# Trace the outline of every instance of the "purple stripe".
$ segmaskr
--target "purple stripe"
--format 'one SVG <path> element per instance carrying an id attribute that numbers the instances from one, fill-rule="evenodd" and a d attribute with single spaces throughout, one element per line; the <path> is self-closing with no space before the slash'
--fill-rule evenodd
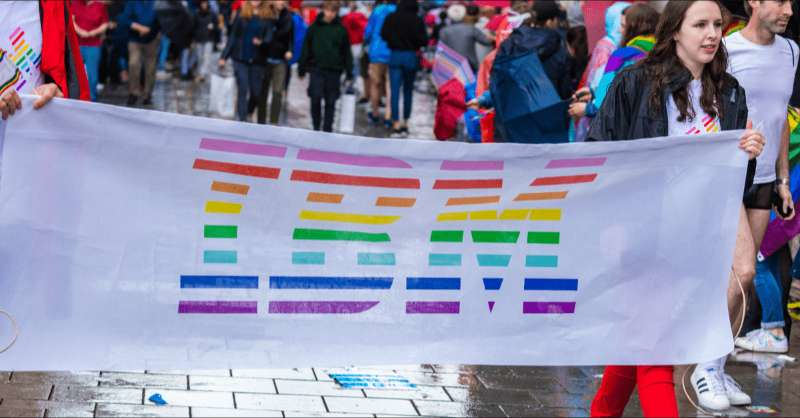
<path id="1" fill-rule="evenodd" d="M 183 314 L 191 314 L 195 313 L 202 314 L 257 314 L 257 301 L 180 301 L 179 306 L 178 313 Z"/>
<path id="2" fill-rule="evenodd" d="M 274 314 L 351 314 L 365 312 L 378 304 L 378 301 L 269 301 L 269 313 Z"/>
<path id="3" fill-rule="evenodd" d="M 607 157 L 598 157 L 594 158 L 587 158 L 569 159 L 553 160 L 549 162 L 545 168 L 549 169 L 568 168 L 595 167 L 604 165 L 607 160 Z"/>
<path id="4" fill-rule="evenodd" d="M 573 314 L 575 311 L 576 302 L 523 302 L 523 314 Z"/>
<path id="5" fill-rule="evenodd" d="M 17 86 L 16 90 L 18 91 L 22 91 L 21 90 L 26 83 L 26 80 L 23 79 L 21 83 Z"/>
<path id="6" fill-rule="evenodd" d="M 406 314 L 436 314 L 440 313 L 445 314 L 458 314 L 460 311 L 460 302 L 449 302 L 441 301 L 431 302 L 414 301 L 406 303 Z"/>
<path id="7" fill-rule="evenodd" d="M 221 139 L 203 138 L 200 144 L 200 149 L 253 155 L 257 155 L 273 157 L 284 158 L 287 151 L 287 147 L 261 144 Z"/>
<path id="8" fill-rule="evenodd" d="M 300 160 L 324 162 L 347 165 L 368 167 L 385 168 L 412 168 L 412 166 L 404 161 L 392 157 L 374 156 L 366 156 L 337 152 L 332 152 L 309 149 L 301 149 L 296 157 Z"/>
<path id="9" fill-rule="evenodd" d="M 501 171 L 504 167 L 504 161 L 458 161 L 446 160 L 442 162 L 440 169 L 442 170 L 459 171 Z"/>

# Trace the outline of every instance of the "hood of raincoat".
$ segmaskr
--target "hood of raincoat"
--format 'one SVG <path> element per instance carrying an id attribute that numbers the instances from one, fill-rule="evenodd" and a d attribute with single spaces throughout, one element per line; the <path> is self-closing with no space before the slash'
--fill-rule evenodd
<path id="1" fill-rule="evenodd" d="M 605 17 L 605 23 L 606 37 L 612 41 L 614 45 L 619 46 L 622 39 L 621 19 L 624 11 L 631 6 L 631 3 L 621 1 L 613 4 L 607 9 Z"/>

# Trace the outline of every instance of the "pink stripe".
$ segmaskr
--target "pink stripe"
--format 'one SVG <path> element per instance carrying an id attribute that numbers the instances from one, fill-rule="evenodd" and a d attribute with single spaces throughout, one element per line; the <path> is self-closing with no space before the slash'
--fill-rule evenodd
<path id="1" fill-rule="evenodd" d="M 9 39 L 13 39 L 21 30 L 21 27 L 17 27 L 17 28 L 9 37 Z"/>
<path id="2" fill-rule="evenodd" d="M 202 138 L 200 145 L 201 150 L 202 149 L 253 155 L 257 155 L 284 158 L 286 154 L 287 148 L 282 146 L 277 146 L 237 141 L 220 139 Z"/>
<path id="3" fill-rule="evenodd" d="M 504 161 L 460 161 L 446 160 L 442 162 L 440 170 L 461 171 L 502 171 L 504 167 Z"/>
<path id="4" fill-rule="evenodd" d="M 396 158 L 380 156 L 367 156 L 337 152 L 333 152 L 310 149 L 301 149 L 298 154 L 298 160 L 325 162 L 345 165 L 380 168 L 413 168 L 410 164 Z"/>
<path id="5" fill-rule="evenodd" d="M 589 158 L 567 159 L 553 160 L 548 163 L 546 167 L 547 169 L 568 168 L 593 167 L 602 166 L 607 161 L 607 157 L 598 157 L 594 158 Z"/>

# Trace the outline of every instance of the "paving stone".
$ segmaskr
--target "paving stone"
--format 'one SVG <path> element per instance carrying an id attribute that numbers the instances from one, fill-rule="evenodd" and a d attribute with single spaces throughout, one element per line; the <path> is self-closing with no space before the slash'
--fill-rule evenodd
<path id="1" fill-rule="evenodd" d="M 276 393 L 274 384 L 272 379 L 239 378 L 235 377 L 196 376 L 195 376 L 189 376 L 190 390 L 197 390 L 218 391 L 235 392 L 268 393 Z"/>
<path id="2" fill-rule="evenodd" d="M 4 383 L 0 385 L 0 398 L 11 399 L 48 400 L 52 387 L 50 384 L 34 383 L 29 384 L 27 383 L 22 384 Z"/>
<path id="3" fill-rule="evenodd" d="M 254 410 L 236 409 L 206 408 L 191 408 L 191 416 L 194 418 L 217 417 L 270 417 L 283 418 L 283 414 L 279 411 Z"/>
<path id="4" fill-rule="evenodd" d="M 105 403 L 142 404 L 142 389 L 123 388 L 80 387 L 60 386 L 56 386 L 52 400 L 66 402 L 86 402 Z"/>
<path id="5" fill-rule="evenodd" d="M 56 401 L 34 400 L 4 399 L 1 406 L 6 408 L 23 409 L 47 409 L 47 417 L 94 417 L 95 403 L 89 403 L 62 402 Z"/>
<path id="6" fill-rule="evenodd" d="M 98 404 L 96 416 L 101 417 L 177 417 L 179 418 L 184 417 L 188 418 L 190 416 L 188 407 L 181 407 L 165 405 L 163 406 L 141 405 L 104 404 Z"/>
<path id="7" fill-rule="evenodd" d="M 99 379 L 100 372 L 14 372 L 10 380 L 11 383 L 34 384 L 45 384 L 50 385 L 55 384 L 59 385 L 80 386 L 97 386 Z"/>
<path id="8" fill-rule="evenodd" d="M 384 398 L 405 399 L 428 400 L 450 401 L 450 398 L 443 387 L 435 386 L 418 386 L 414 389 L 401 390 L 389 389 L 363 389 L 368 398 Z"/>
<path id="9" fill-rule="evenodd" d="M 320 395 L 331 396 L 354 397 L 364 397 L 363 392 L 359 389 L 346 389 L 333 382 L 323 381 L 309 381 L 281 380 L 275 380 L 279 394 L 297 394 Z"/>
<path id="10" fill-rule="evenodd" d="M 571 394 L 565 391 L 557 392 L 541 392 L 533 391 L 533 395 L 544 407 L 557 408 L 578 408 L 589 409 L 594 393 L 589 392 L 582 394 Z"/>
<path id="11" fill-rule="evenodd" d="M 480 401 L 490 403 L 523 404 L 528 405 L 533 404 L 538 406 L 542 406 L 536 399 L 531 392 L 522 390 L 504 389 L 471 388 L 453 387 L 447 387 L 445 389 L 454 402 L 467 402 L 476 403 Z"/>
<path id="12" fill-rule="evenodd" d="M 253 409 L 274 410 L 283 411 L 287 410 L 300 411 L 311 413 L 316 412 L 327 412 L 321 396 L 284 395 L 278 394 L 259 394 L 235 393 L 236 407 L 243 409 Z"/>
<path id="13" fill-rule="evenodd" d="M 5 418 L 22 417 L 20 418 L 36 417 L 40 418 L 44 417 L 45 411 L 44 409 L 29 409 L 25 408 L 21 409 L 17 408 L 9 408 L 0 406 L 0 417 Z"/>
<path id="14" fill-rule="evenodd" d="M 153 374 L 176 375 L 185 375 L 214 376 L 227 377 L 231 376 L 231 370 L 227 369 L 185 369 L 183 370 L 147 370 L 145 374 Z"/>
<path id="15" fill-rule="evenodd" d="M 465 386 L 481 386 L 480 382 L 475 375 L 462 373 L 402 373 L 400 375 L 406 378 L 411 382 L 418 385 L 429 385 L 434 386 L 438 385 L 443 386 Z"/>
<path id="16" fill-rule="evenodd" d="M 232 392 L 195 391 L 163 389 L 146 389 L 144 399 L 150 404 L 149 398 L 155 394 L 160 394 L 162 398 L 168 405 L 194 407 L 234 408 L 233 397 Z"/>
<path id="17" fill-rule="evenodd" d="M 231 374 L 235 377 L 261 378 L 274 379 L 314 380 L 316 380 L 313 370 L 310 368 L 292 369 L 233 369 Z"/>
<path id="18" fill-rule="evenodd" d="M 333 418 L 337 417 L 350 418 L 372 418 L 375 416 L 372 414 L 357 414 L 337 413 L 317 412 L 313 413 L 309 413 L 301 411 L 283 411 L 285 418 L 293 418 L 316 417 Z"/>
<path id="19" fill-rule="evenodd" d="M 457 402 L 425 401 L 413 401 L 422 416 L 436 416 L 459 417 L 471 416 L 490 417 L 505 417 L 503 411 L 496 405 L 463 403 Z"/>
<path id="20" fill-rule="evenodd" d="M 48 408 L 46 411 L 46 418 L 94 418 L 94 410 L 86 410 L 82 408 L 65 408 L 58 407 L 54 408 Z"/>
<path id="21" fill-rule="evenodd" d="M 573 408 L 540 408 L 528 407 L 520 405 L 501 405 L 500 408 L 504 413 L 510 417 L 583 417 L 589 416 L 589 412 L 587 409 Z"/>
<path id="22" fill-rule="evenodd" d="M 413 405 L 410 400 L 389 399 L 359 398 L 330 397 L 326 396 L 325 401 L 329 411 L 333 413 L 343 412 L 344 413 L 365 413 L 380 414 L 401 415 L 416 416 L 418 415 Z"/>
<path id="23" fill-rule="evenodd" d="M 187 389 L 187 377 L 180 375 L 167 375 L 128 373 L 103 372 L 100 378 L 100 386 L 117 387 L 154 388 L 174 389 L 181 390 Z"/>

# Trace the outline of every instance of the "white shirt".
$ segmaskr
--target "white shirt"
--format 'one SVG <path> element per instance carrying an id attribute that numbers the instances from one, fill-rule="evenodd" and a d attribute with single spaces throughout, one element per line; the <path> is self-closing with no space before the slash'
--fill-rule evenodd
<path id="1" fill-rule="evenodd" d="M 32 93 L 34 88 L 43 83 L 43 78 L 40 71 L 42 44 L 42 34 L 38 1 L 3 1 L 0 5 L 0 57 L 0 92 L 14 89 L 19 93 Z"/>
<path id="2" fill-rule="evenodd" d="M 780 149 L 780 144 L 787 119 L 787 107 L 793 91 L 794 79 L 800 52 L 795 42 L 776 35 L 772 45 L 758 45 L 746 39 L 739 31 L 724 39 L 729 58 L 728 72 L 736 78 L 745 90 L 748 109 L 748 117 L 753 123 L 754 128 L 760 130 L 766 139 L 765 147 L 758 159 L 754 183 L 762 184 L 774 181 L 776 177 L 775 166 Z"/>
<path id="3" fill-rule="evenodd" d="M 680 113 L 672 96 L 669 97 L 667 105 L 668 127 L 668 136 L 697 135 L 718 132 L 720 131 L 720 125 L 718 117 L 712 117 L 705 112 L 700 104 L 700 98 L 702 91 L 702 82 L 699 80 L 692 80 L 689 85 L 689 102 L 695 113 L 695 118 L 688 117 L 683 122 L 679 121 Z"/>

